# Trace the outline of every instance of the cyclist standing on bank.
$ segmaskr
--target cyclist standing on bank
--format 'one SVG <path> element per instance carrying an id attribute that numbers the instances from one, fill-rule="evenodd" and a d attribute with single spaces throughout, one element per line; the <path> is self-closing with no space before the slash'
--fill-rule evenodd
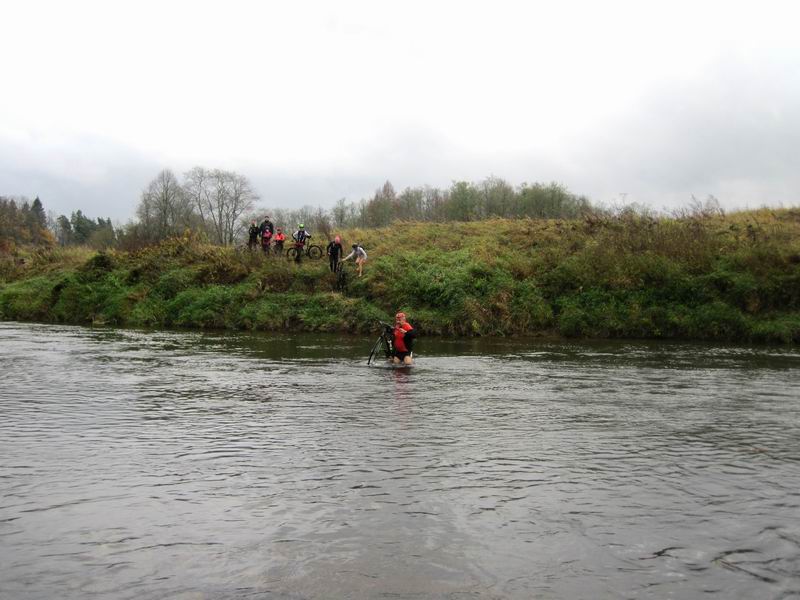
<path id="1" fill-rule="evenodd" d="M 306 241 L 312 237 L 305 229 L 302 223 L 298 225 L 298 230 L 292 234 L 292 237 L 295 242 L 295 246 L 297 250 L 295 261 L 300 262 L 304 249 Z"/>
<path id="2" fill-rule="evenodd" d="M 298 224 L 298 230 L 293 233 L 292 237 L 295 242 L 301 245 L 305 245 L 306 240 L 312 238 L 311 234 L 306 231 L 303 224 Z"/>
<path id="3" fill-rule="evenodd" d="M 326 249 L 326 252 L 329 257 L 330 265 L 330 272 L 336 272 L 338 264 L 343 254 L 343 249 L 340 236 L 337 235 L 328 245 Z"/>

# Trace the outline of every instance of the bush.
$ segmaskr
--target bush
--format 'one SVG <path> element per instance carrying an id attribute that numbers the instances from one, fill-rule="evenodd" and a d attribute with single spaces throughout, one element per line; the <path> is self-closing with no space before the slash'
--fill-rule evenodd
<path id="1" fill-rule="evenodd" d="M 747 338 L 748 328 L 747 321 L 739 310 L 720 301 L 696 307 L 687 319 L 687 333 L 689 337 L 700 339 L 709 339 L 730 341 Z"/>
<path id="2" fill-rule="evenodd" d="M 217 285 L 201 288 L 195 287 L 183 291 L 167 304 L 167 312 L 170 323 L 185 327 L 212 328 L 239 328 L 238 314 L 242 304 L 245 291 L 240 286 L 232 287 Z"/>
<path id="3" fill-rule="evenodd" d="M 50 319 L 50 311 L 53 299 L 53 293 L 56 283 L 49 277 L 37 277 L 15 282 L 0 288 L 0 318 L 4 319 L 27 320 L 37 320 L 46 321 Z"/>
<path id="4" fill-rule="evenodd" d="M 752 322 L 751 327 L 751 339 L 757 342 L 780 343 L 787 344 L 800 343 L 800 316 L 796 315 L 782 315 L 759 321 Z"/>
<path id="5" fill-rule="evenodd" d="M 581 221 L 495 219 L 478 223 L 402 223 L 389 228 L 338 232 L 346 242 L 361 241 L 371 255 L 362 278 L 351 277 L 345 293 L 335 292 L 335 278 L 327 270 L 327 262 L 306 260 L 298 265 L 286 260 L 207 245 L 189 235 L 131 253 L 67 249 L 37 250 L 16 247 L 17 258 L 0 266 L 0 318 L 159 326 L 340 331 L 372 331 L 376 318 L 388 319 L 397 309 L 404 309 L 421 332 L 448 335 L 514 335 L 555 330 L 567 336 L 618 337 L 674 337 L 785 342 L 796 337 L 796 313 L 800 312 L 800 224 L 791 211 L 755 211 L 731 215 L 688 213 L 672 219 L 629 211 L 587 213 Z"/>

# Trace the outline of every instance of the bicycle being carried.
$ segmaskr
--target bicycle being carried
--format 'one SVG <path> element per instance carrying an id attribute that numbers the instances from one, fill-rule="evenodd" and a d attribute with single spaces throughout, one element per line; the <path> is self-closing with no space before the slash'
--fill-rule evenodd
<path id="1" fill-rule="evenodd" d="M 334 273 L 336 277 L 335 282 L 335 290 L 345 294 L 347 290 L 349 276 L 345 268 L 345 263 L 339 260 L 336 264 Z"/>
<path id="2" fill-rule="evenodd" d="M 370 365 L 373 361 L 373 359 L 378 360 L 378 357 L 382 355 L 386 360 L 390 360 L 392 357 L 394 352 L 393 339 L 393 328 L 390 324 L 380 321 L 378 321 L 381 331 L 380 335 L 371 350 L 368 360 L 367 365 Z"/>

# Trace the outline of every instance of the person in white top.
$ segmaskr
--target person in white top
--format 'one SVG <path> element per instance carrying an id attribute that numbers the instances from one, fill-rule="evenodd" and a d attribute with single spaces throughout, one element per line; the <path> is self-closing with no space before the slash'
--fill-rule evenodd
<path id="1" fill-rule="evenodd" d="M 347 256 L 342 259 L 343 262 L 348 260 L 352 257 L 355 257 L 355 263 L 358 269 L 358 276 L 361 277 L 363 270 L 363 266 L 367 259 L 367 254 L 365 250 L 358 244 L 352 244 L 352 250 Z"/>

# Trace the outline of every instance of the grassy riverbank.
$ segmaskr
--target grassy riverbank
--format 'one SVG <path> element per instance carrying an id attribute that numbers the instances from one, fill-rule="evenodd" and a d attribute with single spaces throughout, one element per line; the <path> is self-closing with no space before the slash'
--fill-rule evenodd
<path id="1" fill-rule="evenodd" d="M 656 219 L 631 213 L 616 217 L 592 217 L 575 221 L 499 220 L 452 224 L 398 223 L 387 229 L 343 231 L 344 242 L 360 241 L 371 255 L 361 280 L 351 275 L 346 292 L 337 292 L 326 260 L 295 263 L 203 244 L 190 238 L 176 239 L 137 253 L 98 253 L 84 249 L 42 250 L 0 260 L 0 318 L 82 324 L 275 330 L 370 331 L 378 318 L 386 319 L 401 307 L 424 333 L 452 335 L 556 334 L 579 337 L 679 338 L 800 343 L 800 209 L 746 211 L 730 215 Z"/>

